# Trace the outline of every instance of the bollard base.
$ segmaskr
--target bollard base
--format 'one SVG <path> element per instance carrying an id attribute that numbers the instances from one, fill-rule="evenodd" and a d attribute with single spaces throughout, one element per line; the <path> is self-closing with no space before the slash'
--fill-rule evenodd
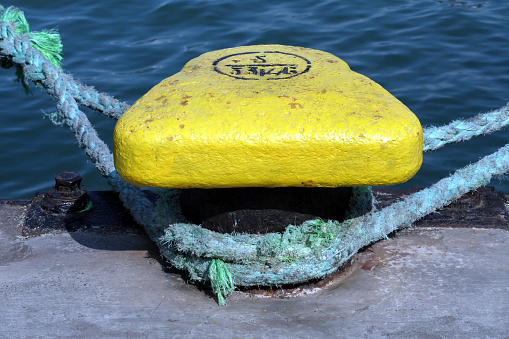
<path id="1" fill-rule="evenodd" d="M 308 220 L 319 218 L 326 220 L 343 220 L 347 209 L 352 189 L 351 187 L 330 188 L 305 188 L 297 187 L 275 188 L 255 188 L 191 189 L 181 190 L 180 202 L 183 213 L 192 222 L 210 230 L 223 233 L 240 233 L 263 234 L 273 232 L 283 232 L 289 224 L 299 225 Z"/>

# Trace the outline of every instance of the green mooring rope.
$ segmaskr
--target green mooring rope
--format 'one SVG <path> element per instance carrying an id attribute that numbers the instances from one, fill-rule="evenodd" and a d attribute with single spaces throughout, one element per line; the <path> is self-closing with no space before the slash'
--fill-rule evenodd
<path id="1" fill-rule="evenodd" d="M 15 66 L 25 88 L 30 80 L 45 88 L 57 103 L 57 112 L 50 121 L 69 127 L 84 150 L 124 203 L 138 223 L 144 226 L 151 239 L 157 243 L 163 256 L 176 267 L 187 270 L 193 280 L 210 282 L 219 304 L 225 304 L 225 297 L 238 286 L 276 286 L 307 281 L 332 273 L 361 248 L 387 236 L 391 232 L 409 226 L 417 220 L 452 202 L 468 192 L 488 183 L 493 176 L 501 175 L 509 171 L 509 144 L 475 163 L 457 171 L 451 176 L 380 211 L 371 211 L 372 200 L 370 188 L 355 188 L 345 222 L 313 220 L 300 225 L 289 225 L 283 234 L 270 233 L 265 235 L 247 234 L 220 234 L 190 223 L 183 216 L 178 203 L 180 190 L 162 190 L 155 206 L 140 189 L 123 181 L 114 169 L 113 157 L 106 144 L 101 140 L 83 112 L 78 109 L 78 104 L 97 110 L 112 118 L 118 118 L 129 105 L 79 83 L 59 67 L 61 48 L 60 40 L 55 30 L 44 31 L 40 33 L 30 33 L 23 13 L 14 7 L 4 10 L 0 4 L 0 64 L 6 68 Z M 424 130 L 424 151 L 434 150 L 448 143 L 464 141 L 478 135 L 490 133 L 503 128 L 509 124 L 509 104 L 495 111 L 479 115 L 471 119 L 456 121 L 441 127 L 431 127 Z"/>

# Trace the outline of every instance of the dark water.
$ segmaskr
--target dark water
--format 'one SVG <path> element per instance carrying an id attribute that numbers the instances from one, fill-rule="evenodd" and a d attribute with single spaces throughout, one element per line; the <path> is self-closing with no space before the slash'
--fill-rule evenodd
<path id="1" fill-rule="evenodd" d="M 492 0 L 442 1 L 435 0 L 279 1 L 154 1 L 99 1 L 27 0 L 1 4 L 6 7 L 13 4 L 24 11 L 32 31 L 56 27 L 60 30 L 64 46 L 64 68 L 83 82 L 131 104 L 161 80 L 179 71 L 187 61 L 207 51 L 249 44 L 283 44 L 307 47 L 327 51 L 345 60 L 353 69 L 379 83 L 409 107 L 419 118 L 423 126 L 440 125 L 456 119 L 499 108 L 509 102 L 509 1 Z M 55 111 L 53 100 L 44 91 L 32 88 L 34 95 L 27 96 L 15 79 L 14 70 L 0 70 L 0 198 L 32 197 L 37 191 L 45 191 L 52 186 L 54 173 L 63 170 L 80 171 L 89 190 L 109 189 L 66 128 L 53 126 L 43 114 Z M 509 141 L 505 131 L 488 136 L 479 137 L 462 144 L 447 146 L 433 153 L 426 153 L 423 166 L 415 177 L 400 187 L 428 186 L 457 169 L 493 152 Z M 85 110 L 103 138 L 110 144 L 115 122 L 97 113 Z M 499 189 L 509 193 L 509 181 L 499 177 L 491 183 Z"/>

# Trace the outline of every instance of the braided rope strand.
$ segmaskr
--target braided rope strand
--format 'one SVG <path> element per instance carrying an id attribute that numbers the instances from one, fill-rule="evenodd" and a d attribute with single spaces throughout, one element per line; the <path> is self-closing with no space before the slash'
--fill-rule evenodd
<path id="1" fill-rule="evenodd" d="M 424 141 L 423 151 L 426 152 L 435 150 L 449 143 L 456 143 L 468 140 L 475 136 L 484 135 L 503 129 L 509 124 L 509 103 L 505 106 L 491 112 L 480 114 L 474 117 L 464 120 L 457 120 L 443 126 L 437 127 L 428 127 L 423 131 Z"/>
<path id="2" fill-rule="evenodd" d="M 13 24 L 5 21 L 0 21 L 0 54 L 10 59 L 15 64 L 22 67 L 26 81 L 31 81 L 37 83 L 41 83 L 47 90 L 51 90 L 56 86 L 65 86 L 70 95 L 80 104 L 102 113 L 113 119 L 118 119 L 122 114 L 130 105 L 120 101 L 104 93 L 100 93 L 92 87 L 86 86 L 77 81 L 64 71 L 47 60 L 40 52 L 33 48 L 30 40 L 26 34 L 17 34 Z"/>

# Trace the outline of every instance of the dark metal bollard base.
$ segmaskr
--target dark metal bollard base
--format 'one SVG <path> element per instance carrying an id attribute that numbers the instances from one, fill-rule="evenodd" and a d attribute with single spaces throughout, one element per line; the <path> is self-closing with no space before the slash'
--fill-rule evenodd
<path id="1" fill-rule="evenodd" d="M 474 191 L 467 193 L 449 205 L 434 213 L 428 215 L 414 223 L 415 226 L 434 227 L 495 228 L 509 230 L 509 196 L 495 189 L 494 187 L 487 186 L 481 187 Z M 381 209 L 395 202 L 401 201 L 407 196 L 424 188 L 419 188 L 403 190 L 384 188 L 374 188 L 373 193 L 377 202 L 377 208 Z"/>
<path id="2" fill-rule="evenodd" d="M 145 234 L 144 229 L 136 223 L 130 213 L 123 205 L 119 198 L 117 193 L 110 191 L 89 191 L 88 195 L 93 207 L 85 211 L 74 213 L 58 213 L 49 211 L 43 207 L 43 202 L 46 195 L 39 193 L 32 199 L 26 213 L 23 231 L 23 236 L 31 237 L 43 234 L 65 232 L 80 232 L 91 231 L 102 234 L 119 233 L 128 233 Z M 155 201 L 158 198 L 146 191 L 147 197 Z"/>
<path id="3" fill-rule="evenodd" d="M 352 191 L 351 187 L 331 188 L 322 188 L 289 187 L 285 188 L 234 188 L 212 189 L 187 189 L 181 191 L 180 202 L 183 213 L 189 220 L 205 228 L 222 233 L 240 233 L 263 234 L 271 232 L 283 232 L 289 224 L 299 225 L 308 220 L 319 218 L 326 220 L 343 220 Z"/>

